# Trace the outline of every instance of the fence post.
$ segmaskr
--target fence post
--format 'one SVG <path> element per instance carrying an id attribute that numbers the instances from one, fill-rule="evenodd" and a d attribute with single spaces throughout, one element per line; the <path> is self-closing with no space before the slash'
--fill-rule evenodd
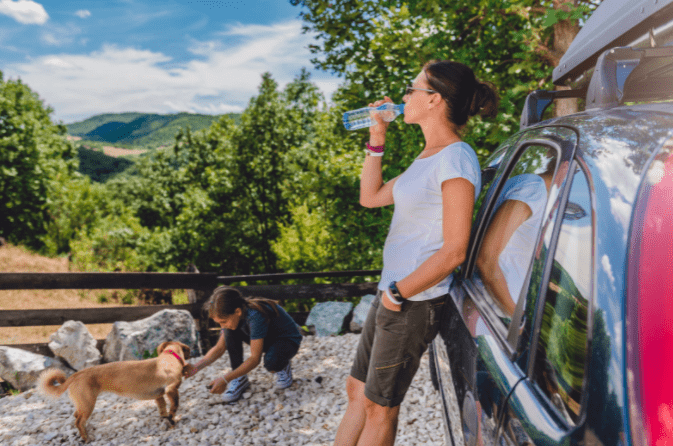
<path id="1" fill-rule="evenodd" d="M 194 312 L 199 315 L 198 322 L 198 329 L 203 351 L 204 354 L 213 347 L 213 343 L 211 341 L 211 336 L 209 328 L 210 322 L 208 315 L 203 309 L 204 304 L 212 294 L 213 290 L 203 289 L 196 290 L 190 289 L 187 292 L 189 303 L 193 305 Z M 187 268 L 186 272 L 191 273 L 201 273 L 194 264 L 189 264 Z"/>

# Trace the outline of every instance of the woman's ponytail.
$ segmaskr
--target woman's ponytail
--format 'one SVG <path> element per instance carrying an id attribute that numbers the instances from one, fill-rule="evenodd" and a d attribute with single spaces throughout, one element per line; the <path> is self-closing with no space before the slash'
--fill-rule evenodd
<path id="1" fill-rule="evenodd" d="M 496 117 L 499 100 L 498 96 L 494 89 L 490 84 L 483 82 L 477 82 L 470 108 L 469 115 L 472 116 L 479 114 L 484 117 L 488 117 L 492 118 Z"/>

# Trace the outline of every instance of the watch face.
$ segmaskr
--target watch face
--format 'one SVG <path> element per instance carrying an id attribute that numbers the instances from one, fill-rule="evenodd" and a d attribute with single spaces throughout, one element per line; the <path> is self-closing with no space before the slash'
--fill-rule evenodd
<path id="1" fill-rule="evenodd" d="M 389 287 L 391 292 L 395 298 L 399 300 L 402 299 L 402 298 L 398 289 L 395 281 L 394 281 L 390 283 Z"/>

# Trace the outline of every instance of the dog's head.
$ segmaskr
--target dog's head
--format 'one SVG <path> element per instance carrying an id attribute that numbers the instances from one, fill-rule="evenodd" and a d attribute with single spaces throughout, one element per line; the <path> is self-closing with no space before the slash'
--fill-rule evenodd
<path id="1" fill-rule="evenodd" d="M 180 342 L 176 341 L 168 341 L 164 342 L 157 347 L 157 354 L 160 354 L 169 346 L 182 351 L 185 360 L 190 358 L 190 354 L 191 350 L 188 346 Z"/>

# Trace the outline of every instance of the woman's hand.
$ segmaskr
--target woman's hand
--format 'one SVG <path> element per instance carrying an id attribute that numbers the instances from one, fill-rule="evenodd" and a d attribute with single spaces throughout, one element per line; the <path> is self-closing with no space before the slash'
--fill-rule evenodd
<path id="1" fill-rule="evenodd" d="M 198 370 L 194 365 L 190 364 L 186 364 L 183 370 L 182 374 L 184 378 L 189 378 L 195 375 L 198 371 Z"/>
<path id="2" fill-rule="evenodd" d="M 370 130 L 370 144 L 373 146 L 379 146 L 384 145 L 385 141 L 385 137 L 389 123 L 383 120 L 380 113 L 371 113 L 373 118 L 377 123 L 369 128 Z M 383 100 L 380 100 L 369 104 L 369 107 L 377 107 L 387 102 L 393 103 L 392 99 L 386 96 Z"/>
<path id="3" fill-rule="evenodd" d="M 382 303 L 385 308 L 391 311 L 400 312 L 401 310 L 401 305 L 394 304 L 388 297 L 390 292 L 389 290 L 385 290 L 383 298 L 382 296 Z"/>
<path id="4" fill-rule="evenodd" d="M 226 390 L 227 386 L 227 381 L 223 378 L 218 378 L 210 383 L 210 393 L 215 394 L 221 394 Z"/>

